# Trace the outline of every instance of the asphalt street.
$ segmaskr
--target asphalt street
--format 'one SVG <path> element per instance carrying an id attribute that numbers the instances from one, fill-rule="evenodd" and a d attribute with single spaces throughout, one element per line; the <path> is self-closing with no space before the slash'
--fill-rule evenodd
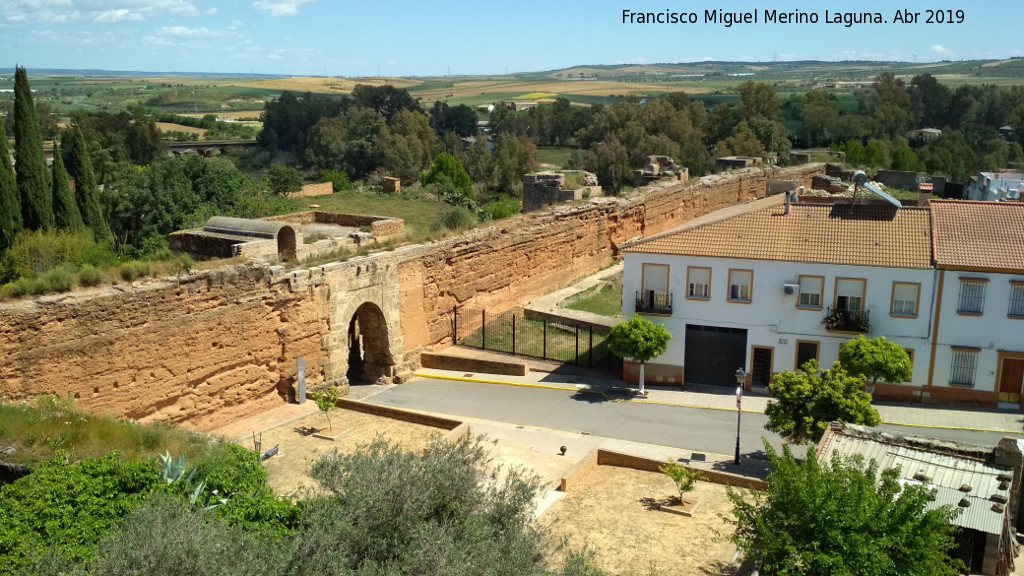
<path id="1" fill-rule="evenodd" d="M 468 417 L 658 445 L 730 456 L 735 451 L 737 414 L 734 410 L 717 410 L 610 400 L 601 395 L 590 393 L 422 378 L 386 390 L 367 399 L 369 403 L 457 416 Z M 762 437 L 778 450 L 784 444 L 781 437 L 764 429 L 767 418 L 762 414 L 744 412 L 741 418 L 741 453 L 751 456 L 763 452 Z M 1004 434 L 958 430 L 884 425 L 880 428 L 904 434 L 994 446 Z"/>

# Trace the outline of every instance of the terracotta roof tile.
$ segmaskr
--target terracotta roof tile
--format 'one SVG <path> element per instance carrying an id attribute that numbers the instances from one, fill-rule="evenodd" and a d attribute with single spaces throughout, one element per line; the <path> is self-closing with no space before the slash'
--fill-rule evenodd
<path id="1" fill-rule="evenodd" d="M 836 264 L 921 269 L 931 268 L 930 220 L 927 209 L 869 205 L 824 205 L 794 204 L 788 217 L 783 206 L 775 206 L 691 229 L 646 239 L 626 247 L 625 252 Z"/>
<path id="2" fill-rule="evenodd" d="M 1011 273 L 1024 273 L 1024 202 L 949 201 L 931 202 L 933 218 L 935 259 L 939 267 L 950 268 L 990 270 Z"/>

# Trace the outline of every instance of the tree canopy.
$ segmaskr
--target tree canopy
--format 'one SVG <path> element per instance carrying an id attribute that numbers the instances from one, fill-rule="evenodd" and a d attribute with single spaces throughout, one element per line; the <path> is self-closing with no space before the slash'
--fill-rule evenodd
<path id="1" fill-rule="evenodd" d="M 13 244 L 15 238 L 22 228 L 21 202 L 15 174 L 10 159 L 8 148 L 8 139 L 0 123 L 0 254 Z"/>
<path id="2" fill-rule="evenodd" d="M 786 371 L 774 376 L 769 386 L 771 397 L 765 411 L 768 421 L 764 427 L 795 443 L 820 440 L 830 423 L 835 421 L 876 427 L 881 422 L 878 414 L 870 405 L 871 395 L 863 391 L 864 378 L 857 376 L 851 376 L 838 361 L 828 370 L 820 370 L 816 360 L 810 360 L 795 372 Z"/>
<path id="3" fill-rule="evenodd" d="M 879 380 L 892 384 L 896 384 L 909 381 L 912 375 L 912 364 L 909 356 L 905 350 L 897 343 L 887 340 L 884 336 L 872 339 L 866 339 L 861 334 L 857 339 L 846 342 L 840 346 L 839 355 L 839 361 L 849 373 L 862 376 L 874 384 Z"/>
<path id="4" fill-rule="evenodd" d="M 835 452 L 827 462 L 819 463 L 813 447 L 809 447 L 802 463 L 796 460 L 787 445 L 781 456 L 765 441 L 765 449 L 772 467 L 766 492 L 746 494 L 729 490 L 729 497 L 733 504 L 733 542 L 745 552 L 748 559 L 761 563 L 761 573 L 767 576 L 813 576 L 827 574 L 858 576 L 957 576 L 965 568 L 959 560 L 950 558 L 949 552 L 956 548 L 955 527 L 950 524 L 958 512 L 948 506 L 930 510 L 929 488 L 918 485 L 901 485 L 895 468 L 881 471 L 874 460 L 867 464 L 860 458 L 843 459 Z"/>
<path id="5" fill-rule="evenodd" d="M 630 320 L 617 324 L 610 330 L 608 338 L 608 349 L 617 356 L 630 359 L 640 363 L 645 363 L 665 352 L 668 344 L 672 337 L 665 327 L 654 323 L 639 315 L 634 315 Z"/>
<path id="6" fill-rule="evenodd" d="M 41 131 L 25 68 L 17 67 L 15 77 L 15 118 L 14 125 L 16 178 L 20 192 L 23 226 L 31 230 L 53 228 L 55 223 L 53 210 L 52 195 L 48 182 Z"/>

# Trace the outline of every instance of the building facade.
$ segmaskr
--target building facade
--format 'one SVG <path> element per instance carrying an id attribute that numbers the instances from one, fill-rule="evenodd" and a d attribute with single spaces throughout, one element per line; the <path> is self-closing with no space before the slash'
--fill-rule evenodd
<path id="1" fill-rule="evenodd" d="M 1004 402 L 1021 402 L 1020 374 L 1024 370 L 1024 324 L 1015 315 L 1024 313 L 1024 261 L 1018 269 L 965 267 L 953 271 L 953 260 L 935 258 L 942 245 L 932 227 L 943 227 L 949 213 L 983 222 L 992 220 L 978 215 L 959 215 L 965 205 L 978 203 L 943 201 L 937 210 L 873 205 L 774 205 L 634 243 L 624 249 L 623 312 L 627 317 L 637 313 L 665 326 L 674 336 L 665 354 L 647 364 L 647 380 L 654 383 L 694 383 L 734 385 L 737 367 L 749 372 L 748 385 L 767 385 L 774 373 L 794 370 L 813 357 L 825 368 L 837 360 L 840 345 L 862 334 L 870 339 L 881 335 L 905 348 L 913 363 L 913 374 L 909 383 L 877 385 L 873 390 L 875 399 L 994 406 L 999 398 L 995 381 L 1006 380 Z M 986 305 L 1003 307 L 1001 316 L 960 311 Z M 627 366 L 626 379 L 635 378 L 635 367 Z M 987 204 L 997 209 L 1014 205 Z"/>

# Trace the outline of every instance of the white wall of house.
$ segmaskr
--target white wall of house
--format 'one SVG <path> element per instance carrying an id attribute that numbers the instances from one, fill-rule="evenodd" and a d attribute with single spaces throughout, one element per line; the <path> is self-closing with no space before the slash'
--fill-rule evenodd
<path id="1" fill-rule="evenodd" d="M 684 364 L 686 324 L 695 324 L 747 329 L 745 370 L 751 371 L 751 346 L 773 348 L 773 372 L 795 369 L 798 341 L 819 342 L 819 362 L 826 367 L 838 359 L 839 346 L 857 334 L 827 332 L 822 322 L 829 308 L 835 306 L 837 278 L 864 280 L 864 307 L 869 312 L 870 330 L 866 337 L 884 336 L 913 351 L 914 372 L 911 385 L 923 386 L 927 383 L 930 354 L 930 337 L 936 270 L 922 270 L 753 260 L 626 253 L 624 259 L 623 312 L 628 318 L 635 312 L 636 295 L 642 288 L 643 264 L 668 265 L 668 289 L 672 296 L 672 315 L 644 315 L 652 321 L 664 325 L 674 335 L 665 354 L 651 362 L 679 366 Z M 798 308 L 799 294 L 784 295 L 784 284 L 797 284 L 800 276 L 824 277 L 819 309 Z M 915 316 L 892 315 L 894 282 L 919 285 Z M 749 304 L 729 301 L 729 270 L 751 270 L 753 276 Z M 687 272 L 690 267 L 711 269 L 709 298 L 704 299 L 687 298 Z"/>
<path id="2" fill-rule="evenodd" d="M 951 387 L 986 392 L 995 392 L 999 388 L 996 379 L 1000 353 L 1024 354 L 1024 316 L 1019 308 L 1010 310 L 1014 282 L 1024 287 L 1024 274 L 1011 275 L 1005 274 L 965 272 L 942 270 L 943 284 L 941 310 L 938 320 L 939 326 L 936 341 L 935 362 L 932 385 L 938 387 Z M 958 384 L 955 380 L 962 379 L 963 373 L 957 374 L 962 378 L 952 378 L 955 350 L 975 355 L 974 373 L 970 375 L 972 384 Z M 972 307 L 966 294 L 963 306 L 960 299 L 966 284 L 983 286 L 983 297 L 979 314 L 962 309 Z"/>

